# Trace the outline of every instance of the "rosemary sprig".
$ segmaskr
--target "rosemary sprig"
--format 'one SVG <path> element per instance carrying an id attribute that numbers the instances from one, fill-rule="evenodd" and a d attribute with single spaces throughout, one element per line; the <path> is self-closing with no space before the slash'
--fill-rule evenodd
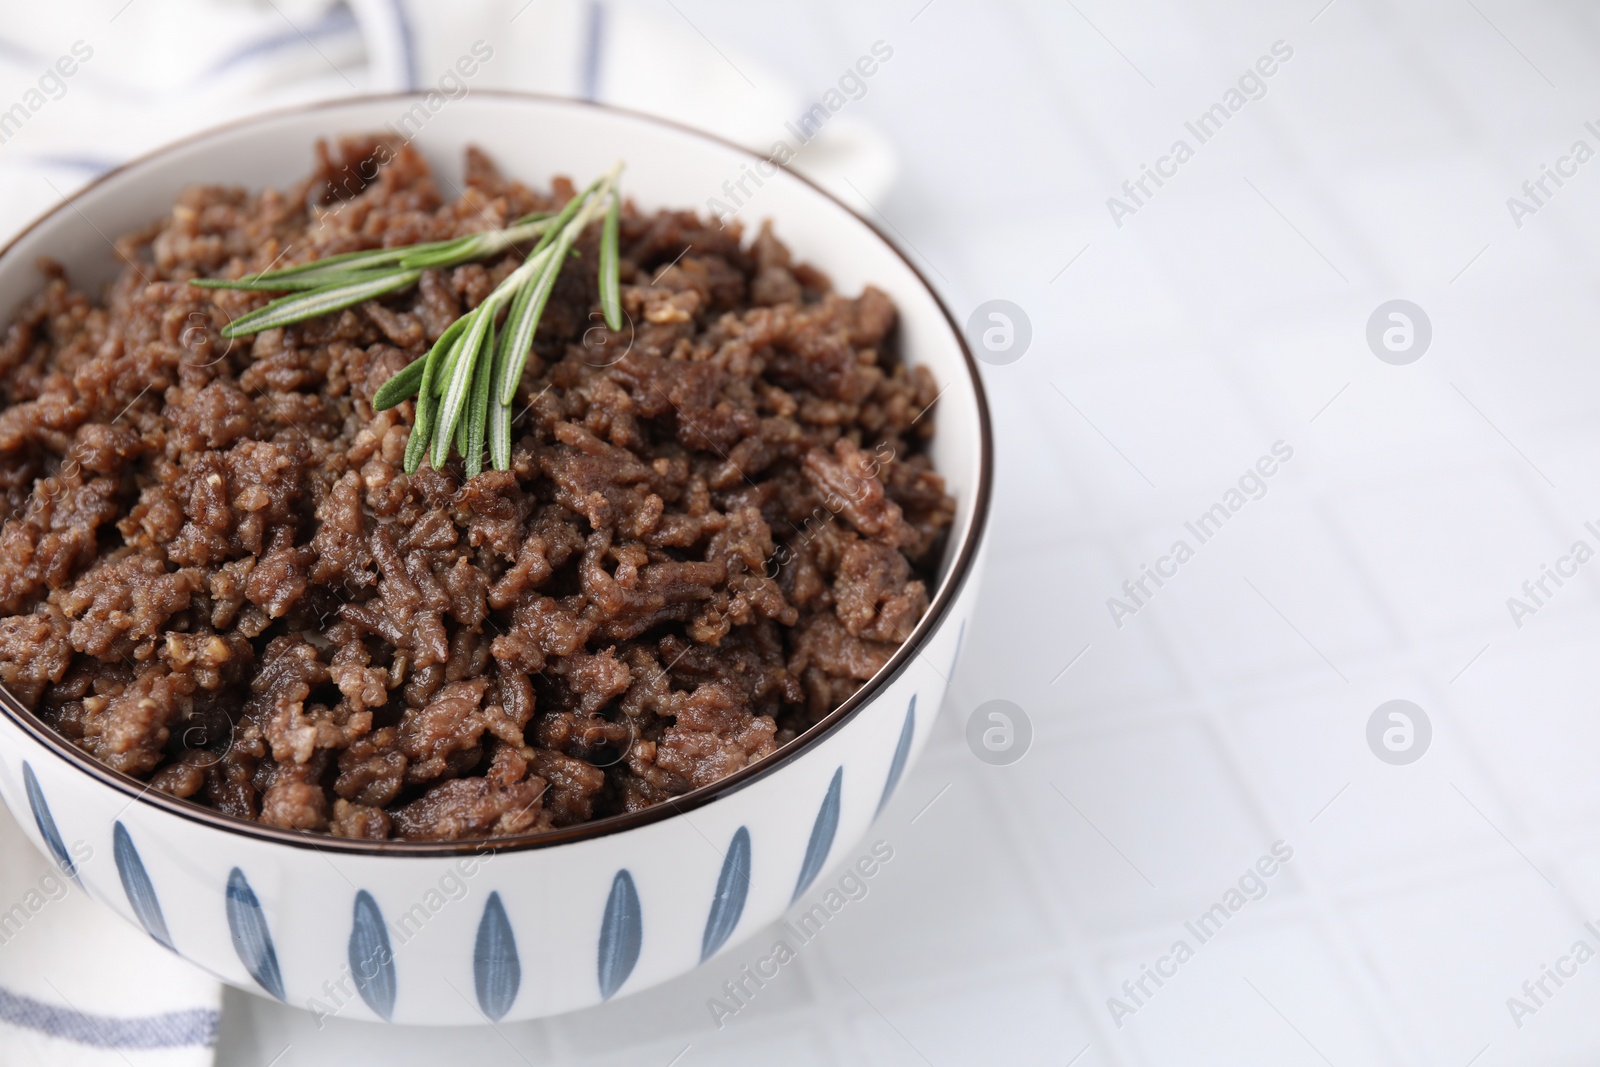
<path id="1" fill-rule="evenodd" d="M 194 279 L 190 284 L 202 287 L 290 293 L 232 321 L 222 332 L 223 337 L 238 337 L 318 317 L 415 284 L 425 269 L 441 268 L 491 256 L 536 236 L 539 240 L 522 264 L 502 281 L 482 302 L 452 323 L 425 354 L 391 377 L 373 396 L 372 407 L 380 412 L 416 396 L 415 417 L 404 459 L 406 473 L 415 472 L 425 458 L 438 470 L 447 463 L 452 447 L 462 456 L 468 477 L 481 473 L 485 442 L 495 469 L 509 470 L 511 455 L 511 409 L 542 313 L 577 239 L 603 213 L 597 286 L 605 322 L 612 331 L 623 328 L 619 285 L 620 162 L 552 215 L 529 215 L 510 226 L 446 241 L 336 255 L 309 263 L 234 279 Z M 502 308 L 508 313 L 499 329 L 495 325 Z"/>

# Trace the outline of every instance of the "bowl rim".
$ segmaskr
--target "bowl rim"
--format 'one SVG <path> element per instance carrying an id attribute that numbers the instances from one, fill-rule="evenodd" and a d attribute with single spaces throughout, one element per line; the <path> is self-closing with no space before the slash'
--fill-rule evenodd
<path id="1" fill-rule="evenodd" d="M 835 710 L 772 753 L 715 782 L 635 812 L 617 814 L 571 826 L 515 836 L 454 841 L 374 840 L 342 838 L 326 833 L 270 827 L 163 793 L 146 782 L 106 766 L 53 730 L 0 683 L 0 714 L 76 769 L 141 803 L 211 828 L 275 844 L 344 854 L 432 857 L 529 851 L 601 838 L 650 825 L 699 808 L 761 780 L 814 749 L 902 675 L 947 615 L 969 579 L 987 531 L 993 482 L 993 439 L 989 407 L 980 371 L 961 328 L 922 270 L 869 220 L 812 179 L 785 166 L 784 170 L 860 223 L 900 259 L 938 308 L 958 345 L 974 397 L 978 419 L 979 468 L 965 542 L 919 623 L 886 663 Z M 1 260 L 24 238 L 66 210 L 77 210 L 77 201 L 94 189 L 162 155 L 225 133 L 271 120 L 365 103 L 413 100 L 428 95 L 423 91 L 352 95 L 252 113 L 172 140 L 103 172 L 35 218 L 0 247 Z M 471 95 L 604 111 L 667 128 L 738 153 L 754 164 L 766 158 L 740 144 L 681 122 L 614 105 L 552 94 L 482 88 Z"/>

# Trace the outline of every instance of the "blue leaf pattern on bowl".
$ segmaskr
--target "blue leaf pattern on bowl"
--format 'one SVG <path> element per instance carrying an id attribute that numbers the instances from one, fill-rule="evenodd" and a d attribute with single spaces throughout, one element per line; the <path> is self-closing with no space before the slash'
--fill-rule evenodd
<path id="1" fill-rule="evenodd" d="M 741 826 L 735 833 L 724 858 L 702 940 L 701 962 L 707 960 L 721 948 L 736 928 L 745 905 L 749 889 L 751 866 L 751 839 L 747 827 Z"/>
<path id="2" fill-rule="evenodd" d="M 397 996 L 397 980 L 390 940 L 381 911 L 374 897 L 367 890 L 360 890 L 355 897 L 352 929 L 348 944 L 348 960 L 354 982 L 364 1002 L 385 1021 L 392 1020 Z"/>
<path id="3" fill-rule="evenodd" d="M 909 704 L 903 726 L 891 763 L 884 788 L 875 816 L 881 813 L 891 797 L 905 768 L 915 730 L 916 695 L 914 693 Z"/>
<path id="4" fill-rule="evenodd" d="M 639 897 L 631 873 L 624 868 L 615 875 L 606 906 L 599 939 L 598 976 L 602 1000 L 608 1000 L 626 982 L 638 960 L 642 944 L 642 911 Z"/>
<path id="5" fill-rule="evenodd" d="M 837 830 L 840 809 L 842 785 L 842 765 L 835 772 L 816 816 L 791 902 L 796 902 L 819 874 L 826 861 Z"/>
<path id="6" fill-rule="evenodd" d="M 257 897 L 241 869 L 234 867 L 229 876 L 226 892 L 226 911 L 234 948 L 246 969 L 260 986 L 281 1001 L 287 1002 L 276 952 L 266 920 Z"/>
<path id="7" fill-rule="evenodd" d="M 33 770 L 28 762 L 23 761 L 25 790 L 38 830 L 60 869 L 82 888 L 82 883 L 78 875 L 74 862 L 66 848 Z"/>
<path id="8" fill-rule="evenodd" d="M 125 893 L 134 914 L 149 936 L 170 950 L 175 950 L 154 887 L 130 835 L 121 821 L 115 821 L 114 826 L 114 858 Z"/>
<path id="9" fill-rule="evenodd" d="M 492 1020 L 498 1021 L 511 1009 L 520 988 L 521 967 L 513 931 L 500 894 L 496 891 L 490 894 L 479 925 L 474 950 L 474 980 L 480 1009 Z"/>

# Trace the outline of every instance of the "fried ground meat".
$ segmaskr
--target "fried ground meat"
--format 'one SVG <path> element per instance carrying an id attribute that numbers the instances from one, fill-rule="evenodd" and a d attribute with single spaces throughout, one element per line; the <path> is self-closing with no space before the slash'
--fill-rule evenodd
<path id="1" fill-rule="evenodd" d="M 764 228 L 750 242 L 689 212 L 624 210 L 621 223 L 623 331 L 605 328 L 596 295 L 597 226 L 580 241 L 547 306 L 516 402 L 512 467 L 464 480 L 460 462 L 403 473 L 413 402 L 374 414 L 371 396 L 519 263 L 519 254 L 425 273 L 414 288 L 308 322 L 230 342 L 219 330 L 269 295 L 189 287 L 192 277 L 230 277 L 352 251 L 451 238 L 559 207 L 575 190 L 561 178 L 547 195 L 502 177 L 483 154 L 469 150 L 464 192 L 447 200 L 412 148 L 360 136 L 318 146 L 312 175 L 288 190 L 188 188 L 165 219 L 117 243 L 126 266 L 98 304 L 47 262 L 45 288 L 14 317 L 0 350 L 0 683 L 93 757 L 175 796 L 277 827 L 367 839 L 449 840 L 529 833 L 643 808 L 726 776 L 774 751 L 834 708 L 885 663 L 921 617 L 954 506 L 926 457 L 937 383 L 895 357 L 895 306 L 878 289 L 845 298 Z"/>

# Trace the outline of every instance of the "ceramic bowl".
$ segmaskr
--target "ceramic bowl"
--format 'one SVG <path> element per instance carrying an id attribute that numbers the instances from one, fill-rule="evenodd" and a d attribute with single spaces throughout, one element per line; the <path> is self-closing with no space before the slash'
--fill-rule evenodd
<path id="1" fill-rule="evenodd" d="M 557 174 L 589 176 L 624 158 L 626 192 L 644 208 L 736 206 L 749 224 L 770 217 L 798 257 L 824 268 L 844 293 L 875 283 L 898 304 L 904 358 L 930 368 L 942 386 L 933 456 L 959 507 L 929 612 L 894 658 L 850 700 L 791 745 L 719 782 L 652 809 L 527 838 L 482 844 L 351 841 L 264 828 L 164 795 L 95 763 L 0 690 L 0 794 L 32 838 L 79 886 L 166 946 L 232 985 L 326 1014 L 413 1024 L 465 1024 L 539 1017 L 581 1008 L 680 976 L 796 906 L 795 921 L 819 926 L 830 917 L 828 882 L 846 862 L 863 870 L 878 862 L 860 843 L 923 746 L 957 660 L 978 585 L 991 465 L 990 431 L 979 375 L 958 330 L 920 273 L 864 221 L 808 181 L 714 137 L 640 115 L 561 99 L 481 92 L 441 104 L 418 95 L 352 99 L 253 118 L 179 142 L 107 174 L 33 224 L 0 253 L 0 322 L 43 285 L 35 261 L 46 254 L 65 265 L 75 285 L 95 289 L 118 269 L 109 239 L 165 215 L 182 187 L 199 182 L 286 187 L 306 172 L 317 137 L 386 127 L 407 132 L 450 186 L 459 187 L 464 149 L 479 144 L 509 173 L 538 186 Z M 732 206 L 724 182 L 744 192 Z"/>

